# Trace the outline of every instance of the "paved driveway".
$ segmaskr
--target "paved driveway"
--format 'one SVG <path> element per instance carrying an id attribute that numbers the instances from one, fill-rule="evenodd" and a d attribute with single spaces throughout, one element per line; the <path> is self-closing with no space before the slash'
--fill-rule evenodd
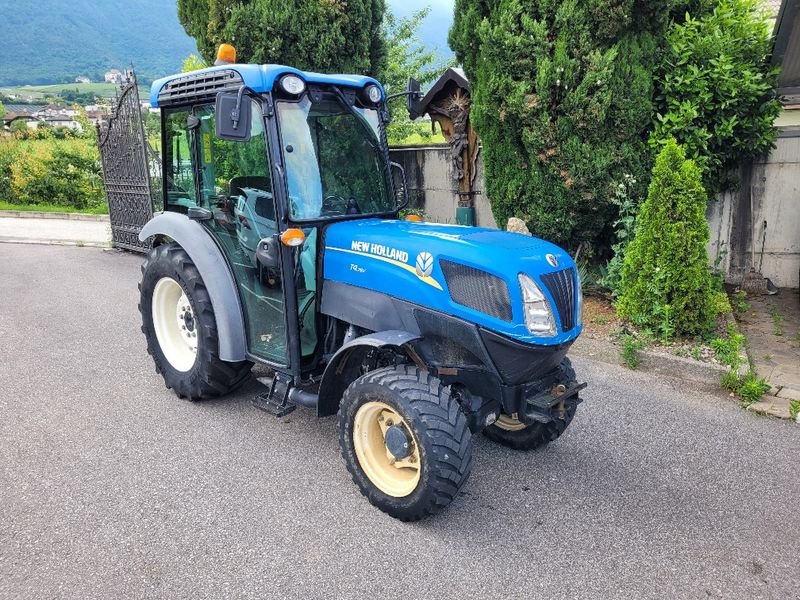
<path id="1" fill-rule="evenodd" d="M 334 419 L 320 420 L 299 409 L 284 422 L 250 407 L 253 385 L 230 399 L 196 404 L 178 400 L 164 388 L 145 351 L 136 310 L 140 257 L 96 249 L 2 244 L 0 254 L 0 598 L 175 598 L 263 597 L 332 598 L 800 598 L 800 426 L 761 418 L 736 408 L 726 397 L 694 393 L 669 381 L 578 358 L 578 373 L 591 383 L 573 426 L 561 441 L 538 453 L 520 455 L 477 437 L 473 475 L 462 496 L 441 516 L 418 524 L 401 524 L 369 506 L 349 480 L 338 453 Z"/>

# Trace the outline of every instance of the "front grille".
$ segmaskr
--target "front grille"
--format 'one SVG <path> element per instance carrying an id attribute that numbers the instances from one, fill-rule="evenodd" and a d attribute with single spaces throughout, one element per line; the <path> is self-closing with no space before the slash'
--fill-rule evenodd
<path id="1" fill-rule="evenodd" d="M 575 289 L 576 279 L 574 267 L 542 275 L 541 279 L 547 288 L 554 300 L 556 308 L 560 317 L 562 328 L 564 332 L 572 330 L 575 325 L 575 306 L 576 302 Z"/>
<path id="2" fill-rule="evenodd" d="M 167 82 L 159 93 L 158 99 L 159 105 L 164 107 L 177 105 L 205 103 L 214 101 L 218 92 L 225 90 L 237 90 L 242 84 L 242 79 L 237 71 L 227 69 L 195 75 L 189 75 Z"/>
<path id="3" fill-rule="evenodd" d="M 454 302 L 508 322 L 512 322 L 512 309 L 507 285 L 505 281 L 487 272 L 461 264 L 445 260 L 440 260 L 440 265 L 444 275 L 451 298 Z"/>

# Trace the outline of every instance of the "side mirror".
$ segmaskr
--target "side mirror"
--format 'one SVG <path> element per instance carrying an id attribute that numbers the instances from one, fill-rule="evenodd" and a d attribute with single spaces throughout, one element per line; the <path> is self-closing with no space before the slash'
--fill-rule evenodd
<path id="1" fill-rule="evenodd" d="M 261 240 L 258 244 L 256 251 L 256 261 L 265 268 L 276 269 L 280 268 L 280 242 L 278 236 L 276 235 Z"/>
<path id="2" fill-rule="evenodd" d="M 250 137 L 252 114 L 252 104 L 250 98 L 243 98 L 244 86 L 237 92 L 221 92 L 217 94 L 215 106 L 215 132 L 218 139 L 230 141 L 248 141 Z"/>
<path id="3" fill-rule="evenodd" d="M 400 210 L 407 206 L 409 202 L 406 176 L 404 168 L 400 164 L 393 162 L 389 163 L 391 164 L 393 184 L 395 192 L 396 210 Z"/>
<path id="4" fill-rule="evenodd" d="M 419 118 L 421 115 L 419 109 L 421 97 L 420 88 L 420 83 L 413 78 L 409 78 L 407 84 L 406 97 L 407 107 L 409 115 L 412 120 Z"/>

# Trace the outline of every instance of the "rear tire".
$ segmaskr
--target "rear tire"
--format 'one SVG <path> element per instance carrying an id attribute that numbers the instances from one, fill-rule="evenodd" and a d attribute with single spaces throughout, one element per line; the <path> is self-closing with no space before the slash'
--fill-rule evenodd
<path id="1" fill-rule="evenodd" d="M 186 252 L 176 243 L 158 245 L 150 251 L 142 267 L 142 279 L 139 285 L 140 297 L 139 309 L 142 317 L 142 331 L 146 338 L 148 352 L 154 360 L 156 371 L 162 375 L 167 387 L 174 390 L 179 397 L 198 400 L 221 396 L 231 392 L 247 380 L 252 365 L 250 361 L 226 362 L 218 357 L 218 335 L 215 316 L 208 292 L 196 267 Z"/>
<path id="2" fill-rule="evenodd" d="M 548 423 L 535 423 L 526 425 L 508 415 L 501 414 L 496 422 L 483 430 L 484 435 L 492 441 L 516 450 L 529 451 L 543 447 L 560 437 L 570 424 L 575 415 L 578 401 L 575 397 L 565 401 L 563 418 L 558 418 Z M 573 384 L 576 380 L 575 372 L 571 365 L 570 360 L 565 358 L 559 368 L 562 372 L 561 382 Z"/>
<path id="3" fill-rule="evenodd" d="M 355 380 L 345 391 L 338 414 L 341 452 L 354 482 L 374 506 L 400 520 L 413 521 L 435 514 L 451 503 L 470 475 L 472 454 L 471 433 L 465 416 L 456 400 L 437 378 L 412 366 L 382 367 Z M 397 458 L 389 450 L 388 428 L 394 428 L 395 439 L 406 437 L 408 455 Z"/>

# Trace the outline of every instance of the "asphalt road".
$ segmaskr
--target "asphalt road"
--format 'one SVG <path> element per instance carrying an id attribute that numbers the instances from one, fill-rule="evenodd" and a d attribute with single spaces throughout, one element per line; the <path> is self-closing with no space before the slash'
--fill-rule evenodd
<path id="1" fill-rule="evenodd" d="M 676 383 L 577 357 L 578 374 L 591 384 L 574 423 L 562 439 L 538 453 L 519 454 L 476 437 L 474 471 L 461 497 L 442 515 L 418 524 L 402 524 L 371 507 L 351 483 L 339 455 L 335 419 L 319 419 L 300 409 L 282 421 L 249 406 L 257 384 L 228 399 L 203 403 L 182 402 L 165 389 L 146 353 L 136 308 L 140 257 L 100 249 L 1 244 L 0 257 L 0 598 L 279 598 L 800 598 L 800 426 L 750 415 L 724 397 L 694 392 Z"/>

